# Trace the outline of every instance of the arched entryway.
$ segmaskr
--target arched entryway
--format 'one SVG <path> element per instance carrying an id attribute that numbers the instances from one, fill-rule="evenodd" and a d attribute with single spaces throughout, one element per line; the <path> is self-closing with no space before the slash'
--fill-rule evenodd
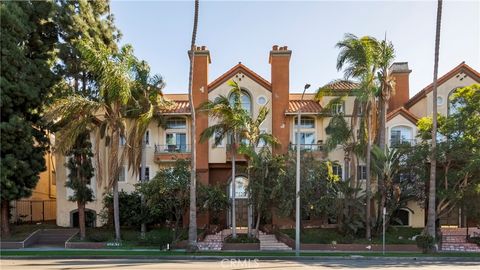
<path id="1" fill-rule="evenodd" d="M 85 223 L 86 227 L 95 227 L 96 221 L 96 212 L 93 210 L 89 209 L 85 209 Z M 70 223 L 71 227 L 79 228 L 79 219 L 78 210 L 76 209 L 70 212 Z"/>
<path id="2" fill-rule="evenodd" d="M 248 178 L 242 175 L 238 175 L 235 180 L 235 205 L 236 227 L 248 227 L 249 222 L 252 223 L 252 219 L 253 213 L 248 200 L 249 198 L 247 189 L 248 185 Z M 229 191 L 228 193 L 231 201 L 233 197 L 233 181 L 230 181 L 229 187 Z M 232 213 L 231 208 L 228 212 L 228 216 L 227 218 L 228 222 L 228 226 L 232 226 Z"/>

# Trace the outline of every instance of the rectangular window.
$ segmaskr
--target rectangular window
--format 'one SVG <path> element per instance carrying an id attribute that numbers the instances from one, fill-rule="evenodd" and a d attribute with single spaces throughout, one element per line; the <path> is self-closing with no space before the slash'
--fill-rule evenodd
<path id="1" fill-rule="evenodd" d="M 148 129 L 145 133 L 145 137 L 144 140 L 145 138 L 145 143 L 146 145 L 150 145 L 150 132 Z"/>
<path id="2" fill-rule="evenodd" d="M 342 170 L 342 169 L 341 165 L 335 164 L 332 166 L 333 172 L 333 174 L 337 176 L 341 179 L 343 179 Z"/>
<path id="3" fill-rule="evenodd" d="M 367 176 L 367 172 L 366 167 L 365 165 L 359 165 L 357 168 L 357 180 L 365 180 Z"/>
<path id="4" fill-rule="evenodd" d="M 118 183 L 119 182 L 126 182 L 126 179 L 125 166 L 120 166 L 119 171 Z"/>
<path id="5" fill-rule="evenodd" d="M 180 118 L 176 117 L 178 118 L 171 118 L 167 120 L 166 127 L 168 129 L 185 129 L 186 127 L 186 121 L 184 118 Z"/>
<path id="6" fill-rule="evenodd" d="M 147 166 L 145 169 L 145 181 L 149 181 L 150 179 L 150 168 Z M 139 169 L 139 174 L 138 172 L 139 177 L 138 179 L 141 183 L 141 166 Z"/>
<path id="7" fill-rule="evenodd" d="M 300 135 L 300 139 L 301 149 L 310 149 L 313 147 L 315 147 L 315 134 L 312 132 L 301 132 Z M 296 134 L 295 143 L 296 144 L 298 140 L 298 133 L 294 133 Z"/>
<path id="8" fill-rule="evenodd" d="M 218 145 L 215 146 L 217 147 L 223 147 L 224 145 L 224 139 L 221 139 L 220 141 L 221 136 L 222 136 L 221 132 L 216 131 L 214 137 L 214 142 L 215 144 L 218 140 L 219 141 L 218 144 Z"/>
<path id="9" fill-rule="evenodd" d="M 401 137 L 402 139 L 401 132 L 400 130 L 392 130 L 391 133 L 391 138 L 390 136 L 391 144 L 392 146 L 397 145 L 401 143 Z"/>
<path id="10" fill-rule="evenodd" d="M 339 103 L 336 103 L 332 104 L 332 114 L 335 115 L 343 114 L 344 112 L 343 103 L 337 102 Z"/>
<path id="11" fill-rule="evenodd" d="M 186 152 L 187 148 L 186 133 L 167 133 L 166 136 L 166 140 L 167 148 L 168 152 Z"/>
<path id="12" fill-rule="evenodd" d="M 315 128 L 315 120 L 314 118 L 306 117 L 301 117 L 300 120 L 300 127 L 301 129 L 308 128 Z M 298 118 L 295 118 L 294 121 L 295 128 L 298 128 Z"/>

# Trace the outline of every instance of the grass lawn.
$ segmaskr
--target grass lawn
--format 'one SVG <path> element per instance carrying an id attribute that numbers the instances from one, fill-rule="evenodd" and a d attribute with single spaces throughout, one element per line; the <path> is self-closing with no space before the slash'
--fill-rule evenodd
<path id="1" fill-rule="evenodd" d="M 121 228 L 122 245 L 121 248 L 166 248 L 167 244 L 171 244 L 174 239 L 174 230 L 167 228 L 157 228 L 147 231 L 143 240 L 141 236 L 140 230 L 131 228 Z M 115 239 L 114 228 L 87 228 L 86 238 L 83 242 L 114 242 Z M 188 229 L 180 229 L 179 233 L 179 241 L 188 239 Z M 78 234 L 70 241 L 77 242 L 82 242 Z M 203 230 L 198 230 L 199 235 Z"/>
<path id="2" fill-rule="evenodd" d="M 13 241 L 11 242 L 21 241 L 25 240 L 27 237 L 35 231 L 39 229 L 49 229 L 60 228 L 54 224 L 46 223 L 42 223 L 44 224 L 20 224 L 18 225 L 14 224 L 10 224 L 11 236 L 7 238 L 2 237 L 0 241 Z"/>
<path id="3" fill-rule="evenodd" d="M 134 250 L 66 250 L 44 251 L 34 251 L 30 250 L 26 251 L 18 250 L 11 250 L 7 251 L 1 251 L 1 256 L 18 256 L 41 257 L 91 257 L 97 256 L 120 257 L 144 257 L 181 256 L 193 256 L 197 257 L 208 256 L 248 257 L 295 257 L 295 252 L 261 252 L 257 251 L 233 252 L 203 252 L 193 253 L 169 251 L 147 250 L 136 251 Z M 299 256 L 306 257 L 323 257 L 327 256 L 344 257 L 348 257 L 353 255 L 369 257 L 449 257 L 455 257 L 478 258 L 478 253 L 440 253 L 430 254 L 398 252 L 399 253 L 388 253 L 384 254 L 377 252 L 303 252 Z"/>
<path id="4" fill-rule="evenodd" d="M 301 234 L 301 243 L 318 244 L 331 244 L 333 240 L 338 244 L 350 244 L 352 243 L 365 244 L 369 243 L 365 238 L 353 238 L 341 235 L 335 228 L 317 228 L 313 229 L 305 229 Z M 422 228 L 396 227 L 390 227 L 385 236 L 386 244 L 416 244 L 416 242 L 408 239 L 421 233 Z M 283 229 L 281 231 L 293 239 L 295 238 L 295 229 Z M 372 238 L 372 244 L 382 244 L 382 235 Z"/>

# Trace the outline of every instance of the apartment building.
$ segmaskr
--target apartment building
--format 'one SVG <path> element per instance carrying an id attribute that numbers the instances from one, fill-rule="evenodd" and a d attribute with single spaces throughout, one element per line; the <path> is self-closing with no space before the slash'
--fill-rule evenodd
<path id="1" fill-rule="evenodd" d="M 240 62 L 214 80 L 209 80 L 209 67 L 211 63 L 210 51 L 203 46 L 195 48 L 195 60 L 193 82 L 193 96 L 195 108 L 207 100 L 212 100 L 219 95 L 228 96 L 230 91 L 229 80 L 236 80 L 242 89 L 242 106 L 256 117 L 261 106 L 268 106 L 270 113 L 261 130 L 273 134 L 280 142 L 280 146 L 272 150 L 278 154 L 285 153 L 296 140 L 296 114 L 300 108 L 302 112 L 300 139 L 303 148 L 318 154 L 318 158 L 327 158 L 337 163 L 333 171 L 344 179 L 349 176 L 343 150 L 339 148 L 328 153 L 322 147 L 327 138 L 326 130 L 332 114 L 341 113 L 347 118 L 352 116 L 354 100 L 352 89 L 358 86 L 354 83 L 340 80 L 329 83 L 324 87 L 332 90 L 320 101 L 316 101 L 313 94 L 306 94 L 302 100 L 300 94 L 296 94 L 300 89 L 289 89 L 291 52 L 286 46 L 273 46 L 268 56 L 271 72 L 270 80 L 263 78 Z M 167 120 L 164 128 L 152 122 L 146 134 L 147 177 L 151 179 L 160 168 L 170 166 L 176 158 L 191 158 L 190 133 L 191 109 L 189 105 L 187 91 L 183 94 L 165 94 L 166 98 L 174 102 L 174 106 L 163 113 Z M 198 181 L 207 185 L 224 184 L 227 188 L 231 197 L 231 185 L 236 184 L 237 213 L 236 222 L 237 226 L 247 226 L 248 214 L 248 198 L 245 188 L 248 184 L 248 179 L 240 170 L 233 182 L 231 178 L 231 157 L 227 138 L 219 145 L 215 146 L 213 137 L 209 142 L 200 143 L 198 138 L 201 132 L 215 122 L 204 114 L 196 114 L 197 164 Z M 432 107 L 431 84 L 410 99 L 409 78 L 411 71 L 406 63 L 394 63 L 391 68 L 396 81 L 396 91 L 390 102 L 387 124 L 387 132 L 390 145 L 407 142 L 413 144 L 416 136 L 416 122 L 421 117 L 431 115 Z M 480 82 L 480 74 L 463 62 L 439 79 L 438 89 L 439 113 L 448 114 L 449 107 L 448 96 L 457 88 Z M 72 226 L 76 211 L 76 204 L 67 200 L 72 191 L 64 187 L 68 172 L 65 167 L 58 165 L 56 173 L 57 177 L 57 224 L 61 226 Z M 425 223 L 425 211 L 417 202 L 411 201 L 404 213 L 404 224 L 413 227 L 423 227 Z M 132 191 L 139 178 L 139 173 L 128 170 L 126 164 L 123 164 L 119 180 L 119 190 Z M 100 212 L 103 207 L 102 202 L 105 187 L 98 183 L 94 177 L 91 184 L 97 200 L 88 204 L 87 208 L 94 216 Z M 272 223 L 281 226 L 293 226 L 293 221 L 273 215 Z M 333 99 L 343 95 L 342 101 L 332 106 L 330 114 L 325 114 L 325 107 Z M 210 222 L 209 214 L 198 214 L 198 225 L 202 226 Z M 231 224 L 230 211 L 225 211 L 221 222 L 226 225 Z M 364 166 L 360 163 L 358 180 L 363 181 L 365 174 Z M 55 164 L 64 164 L 66 160 L 64 156 L 57 155 Z M 105 147 L 100 147 L 100 155 L 105 161 L 108 157 Z M 245 158 L 238 156 L 238 164 L 245 164 Z M 103 222 L 98 218 L 95 223 L 99 227 Z M 121 138 L 120 145 L 124 144 L 125 140 Z M 188 223 L 186 214 L 184 224 Z M 101 171 L 106 176 L 106 170 Z"/>

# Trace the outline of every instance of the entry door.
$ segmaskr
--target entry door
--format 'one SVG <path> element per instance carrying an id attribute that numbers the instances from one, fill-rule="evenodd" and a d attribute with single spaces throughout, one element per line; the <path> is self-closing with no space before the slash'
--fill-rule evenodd
<path id="1" fill-rule="evenodd" d="M 236 226 L 239 227 L 247 227 L 248 223 L 248 200 L 246 199 L 236 199 Z"/>

